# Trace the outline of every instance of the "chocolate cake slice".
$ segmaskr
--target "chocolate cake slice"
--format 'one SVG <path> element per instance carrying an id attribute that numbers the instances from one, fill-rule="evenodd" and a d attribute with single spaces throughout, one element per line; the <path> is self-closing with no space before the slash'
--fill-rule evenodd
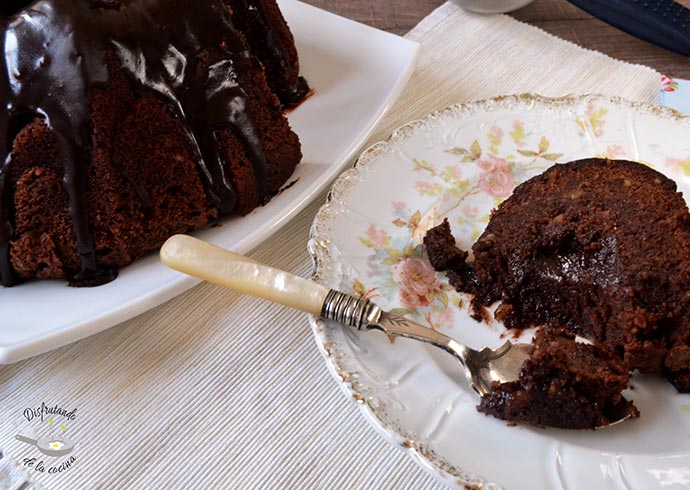
<path id="1" fill-rule="evenodd" d="M 572 429 L 592 429 L 609 424 L 620 419 L 620 415 L 627 412 L 631 403 L 623 398 L 622 393 L 629 383 L 629 373 L 621 361 L 614 356 L 593 345 L 577 342 L 572 333 L 556 329 L 543 329 L 537 333 L 534 340 L 535 350 L 522 367 L 519 380 L 506 384 L 494 383 L 490 393 L 482 397 L 478 410 L 505 420 L 541 427 Z M 633 416 L 640 416 L 635 408 Z"/>
<path id="2" fill-rule="evenodd" d="M 448 276 L 472 276 L 472 281 L 453 281 L 459 290 L 472 293 L 475 312 L 500 300 L 499 314 L 507 327 L 519 329 L 542 325 L 564 326 L 621 358 L 629 370 L 665 374 L 681 393 L 690 391 L 690 231 L 690 213 L 674 182 L 655 170 L 635 162 L 589 159 L 554 166 L 517 187 L 512 195 L 495 210 L 486 229 L 473 246 L 474 262 L 454 267 Z"/>
<path id="3" fill-rule="evenodd" d="M 518 330 L 533 327 L 561 327 L 592 342 L 598 350 L 589 353 L 609 366 L 609 371 L 591 368 L 605 379 L 611 380 L 610 372 L 621 374 L 618 369 L 610 368 L 612 360 L 619 360 L 627 373 L 636 370 L 664 375 L 682 393 L 690 391 L 690 212 L 674 182 L 655 170 L 636 162 L 588 159 L 554 166 L 517 187 L 511 196 L 494 211 L 485 231 L 472 247 L 474 261 L 468 264 L 464 252 L 457 249 L 447 221 L 429 231 L 424 241 L 430 259 L 436 270 L 447 270 L 449 280 L 459 291 L 472 294 L 473 317 L 482 321 L 482 309 L 500 300 L 495 316 L 509 328 Z M 536 424 L 553 425 L 568 398 L 582 396 L 572 383 L 549 383 L 560 390 L 562 402 L 544 398 L 544 390 L 522 379 L 518 384 L 500 387 L 494 395 L 482 402 L 483 410 L 495 415 Z M 583 362 L 578 370 L 565 369 L 559 355 L 550 355 L 542 344 L 542 353 L 533 358 L 524 376 L 531 378 L 548 379 L 549 373 L 539 369 L 553 369 L 582 377 L 588 363 Z M 533 413 L 527 407 L 528 403 L 547 404 L 555 414 Z M 597 414 L 580 412 L 572 408 L 575 419 L 592 421 Z M 614 394 L 624 383 L 620 377 L 617 389 L 602 392 L 610 404 L 616 401 Z M 536 362 L 545 364 L 537 370 Z"/>

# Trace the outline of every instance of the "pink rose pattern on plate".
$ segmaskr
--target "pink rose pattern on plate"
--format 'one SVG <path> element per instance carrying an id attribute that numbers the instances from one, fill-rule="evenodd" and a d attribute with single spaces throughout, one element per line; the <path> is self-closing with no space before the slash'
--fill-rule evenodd
<path id="1" fill-rule="evenodd" d="M 487 194 L 495 198 L 505 198 L 509 196 L 515 186 L 515 182 L 508 163 L 505 159 L 499 158 L 489 155 L 485 160 L 477 162 L 482 171 L 479 179 L 478 188 Z"/>
<path id="2" fill-rule="evenodd" d="M 402 304 L 407 307 L 415 308 L 428 306 L 434 301 L 434 294 L 439 288 L 439 284 L 437 280 L 436 273 L 429 262 L 420 257 L 405 257 L 391 267 L 392 277 L 400 286 L 399 296 Z"/>
<path id="3" fill-rule="evenodd" d="M 679 85 L 676 81 L 671 78 L 666 76 L 662 76 L 661 79 L 661 90 L 667 92 L 673 92 L 677 90 Z"/>
<path id="4" fill-rule="evenodd" d="M 390 310 L 395 313 L 415 316 L 431 328 L 440 328 L 444 322 L 451 322 L 454 314 L 448 307 L 452 300 L 457 306 L 461 301 L 450 285 L 432 268 L 423 250 L 423 246 L 411 244 L 411 236 L 421 228 L 421 212 L 411 211 L 406 204 L 397 202 L 392 205 L 395 218 L 392 222 L 396 229 L 402 229 L 406 231 L 393 237 L 385 229 L 370 225 L 359 239 L 360 243 L 374 252 L 367 257 L 368 273 L 364 280 L 355 279 L 351 287 L 356 294 L 371 299 L 383 295 L 389 298 L 397 307 Z M 368 289 L 365 284 L 377 283 L 377 288 Z"/>

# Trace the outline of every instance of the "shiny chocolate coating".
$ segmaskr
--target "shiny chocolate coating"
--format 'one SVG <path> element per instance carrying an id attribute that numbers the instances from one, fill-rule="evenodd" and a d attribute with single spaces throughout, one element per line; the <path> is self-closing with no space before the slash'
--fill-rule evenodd
<path id="1" fill-rule="evenodd" d="M 13 234 L 12 211 L 13 199 L 9 176 L 13 140 L 21 128 L 17 121 L 29 122 L 35 117 L 42 118 L 54 134 L 82 269 L 71 283 L 78 286 L 93 286 L 112 280 L 117 273 L 100 269 L 97 264 L 93 236 L 89 224 L 89 208 L 87 196 L 87 179 L 91 150 L 90 117 L 90 89 L 109 85 L 108 57 L 115 55 L 137 96 L 155 98 L 165 105 L 181 123 L 196 156 L 198 170 L 210 201 L 223 215 L 231 214 L 237 200 L 226 168 L 219 153 L 216 131 L 228 129 L 241 142 L 252 164 L 260 199 L 268 199 L 268 166 L 257 129 L 248 113 L 249 96 L 241 84 L 241 75 L 252 61 L 245 39 L 234 26 L 227 6 L 220 0 L 191 1 L 187 0 L 41 0 L 32 2 L 8 2 L 1 10 L 0 26 L 4 56 L 0 57 L 0 104 L 6 109 L 0 112 L 0 282 L 7 287 L 17 281 L 10 262 L 10 244 Z M 137 195 L 146 202 L 146 191 L 137 188 Z"/>

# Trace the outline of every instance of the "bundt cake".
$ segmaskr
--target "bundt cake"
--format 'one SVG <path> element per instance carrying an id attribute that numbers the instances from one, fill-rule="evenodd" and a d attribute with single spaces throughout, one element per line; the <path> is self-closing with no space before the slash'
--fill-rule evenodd
<path id="1" fill-rule="evenodd" d="M 449 280 L 458 290 L 474 295 L 472 306 L 475 318 L 481 320 L 481 309 L 501 300 L 495 314 L 508 328 L 521 329 L 537 326 L 546 328 L 565 327 L 572 333 L 588 339 L 604 351 L 620 359 L 626 369 L 665 375 L 681 393 L 690 391 L 690 212 L 674 182 L 655 170 L 635 162 L 589 159 L 558 165 L 516 187 L 512 195 L 493 212 L 486 229 L 473 246 L 473 263 L 447 257 L 458 257 L 447 220 L 428 233 L 425 242 L 433 267 L 448 271 Z"/>
<path id="2" fill-rule="evenodd" d="M 0 125 L 0 281 L 5 287 L 30 278 L 66 278 L 75 286 L 94 286 L 114 279 L 118 269 L 157 247 L 172 234 L 198 229 L 220 216 L 246 213 L 269 200 L 281 188 L 301 159 L 300 144 L 283 113 L 280 105 L 293 105 L 304 97 L 309 89 L 298 73 L 298 60 L 292 36 L 274 0 L 14 0 L 0 4 L 4 56 L 0 59 Z"/>

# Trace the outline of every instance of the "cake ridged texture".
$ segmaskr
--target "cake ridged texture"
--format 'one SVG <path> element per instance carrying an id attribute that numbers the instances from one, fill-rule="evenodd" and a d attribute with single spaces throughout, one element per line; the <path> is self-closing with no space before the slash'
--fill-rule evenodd
<path id="1" fill-rule="evenodd" d="M 308 94 L 310 90 L 305 79 L 299 75 L 299 58 L 294 38 L 275 0 L 225 0 L 226 5 L 233 11 L 233 20 L 246 37 L 252 51 L 262 62 L 270 88 L 279 97 L 284 107 L 291 107 L 301 102 Z"/>
<path id="2" fill-rule="evenodd" d="M 279 100 L 268 84 L 281 84 L 297 98 L 306 95 L 295 72 L 299 66 L 292 36 L 274 0 L 188 2 L 181 0 L 42 0 L 18 12 L 4 10 L 5 74 L 0 76 L 0 96 L 9 110 L 0 117 L 4 185 L 0 185 L 0 278 L 6 286 L 25 279 L 66 278 L 77 285 L 97 285 L 113 278 L 117 270 L 162 244 L 170 235 L 199 229 L 223 215 L 243 215 L 268 201 L 289 178 L 302 157 L 298 136 L 290 129 Z M 272 49 L 273 60 L 250 50 L 245 38 L 235 25 L 243 22 L 243 9 L 260 13 L 263 31 L 275 32 L 281 41 Z M 35 54 L 37 42 L 62 47 Z M 283 74 L 275 67 L 265 74 L 264 65 L 276 65 L 281 50 Z M 17 39 L 14 46 L 7 47 L 7 38 Z"/>

